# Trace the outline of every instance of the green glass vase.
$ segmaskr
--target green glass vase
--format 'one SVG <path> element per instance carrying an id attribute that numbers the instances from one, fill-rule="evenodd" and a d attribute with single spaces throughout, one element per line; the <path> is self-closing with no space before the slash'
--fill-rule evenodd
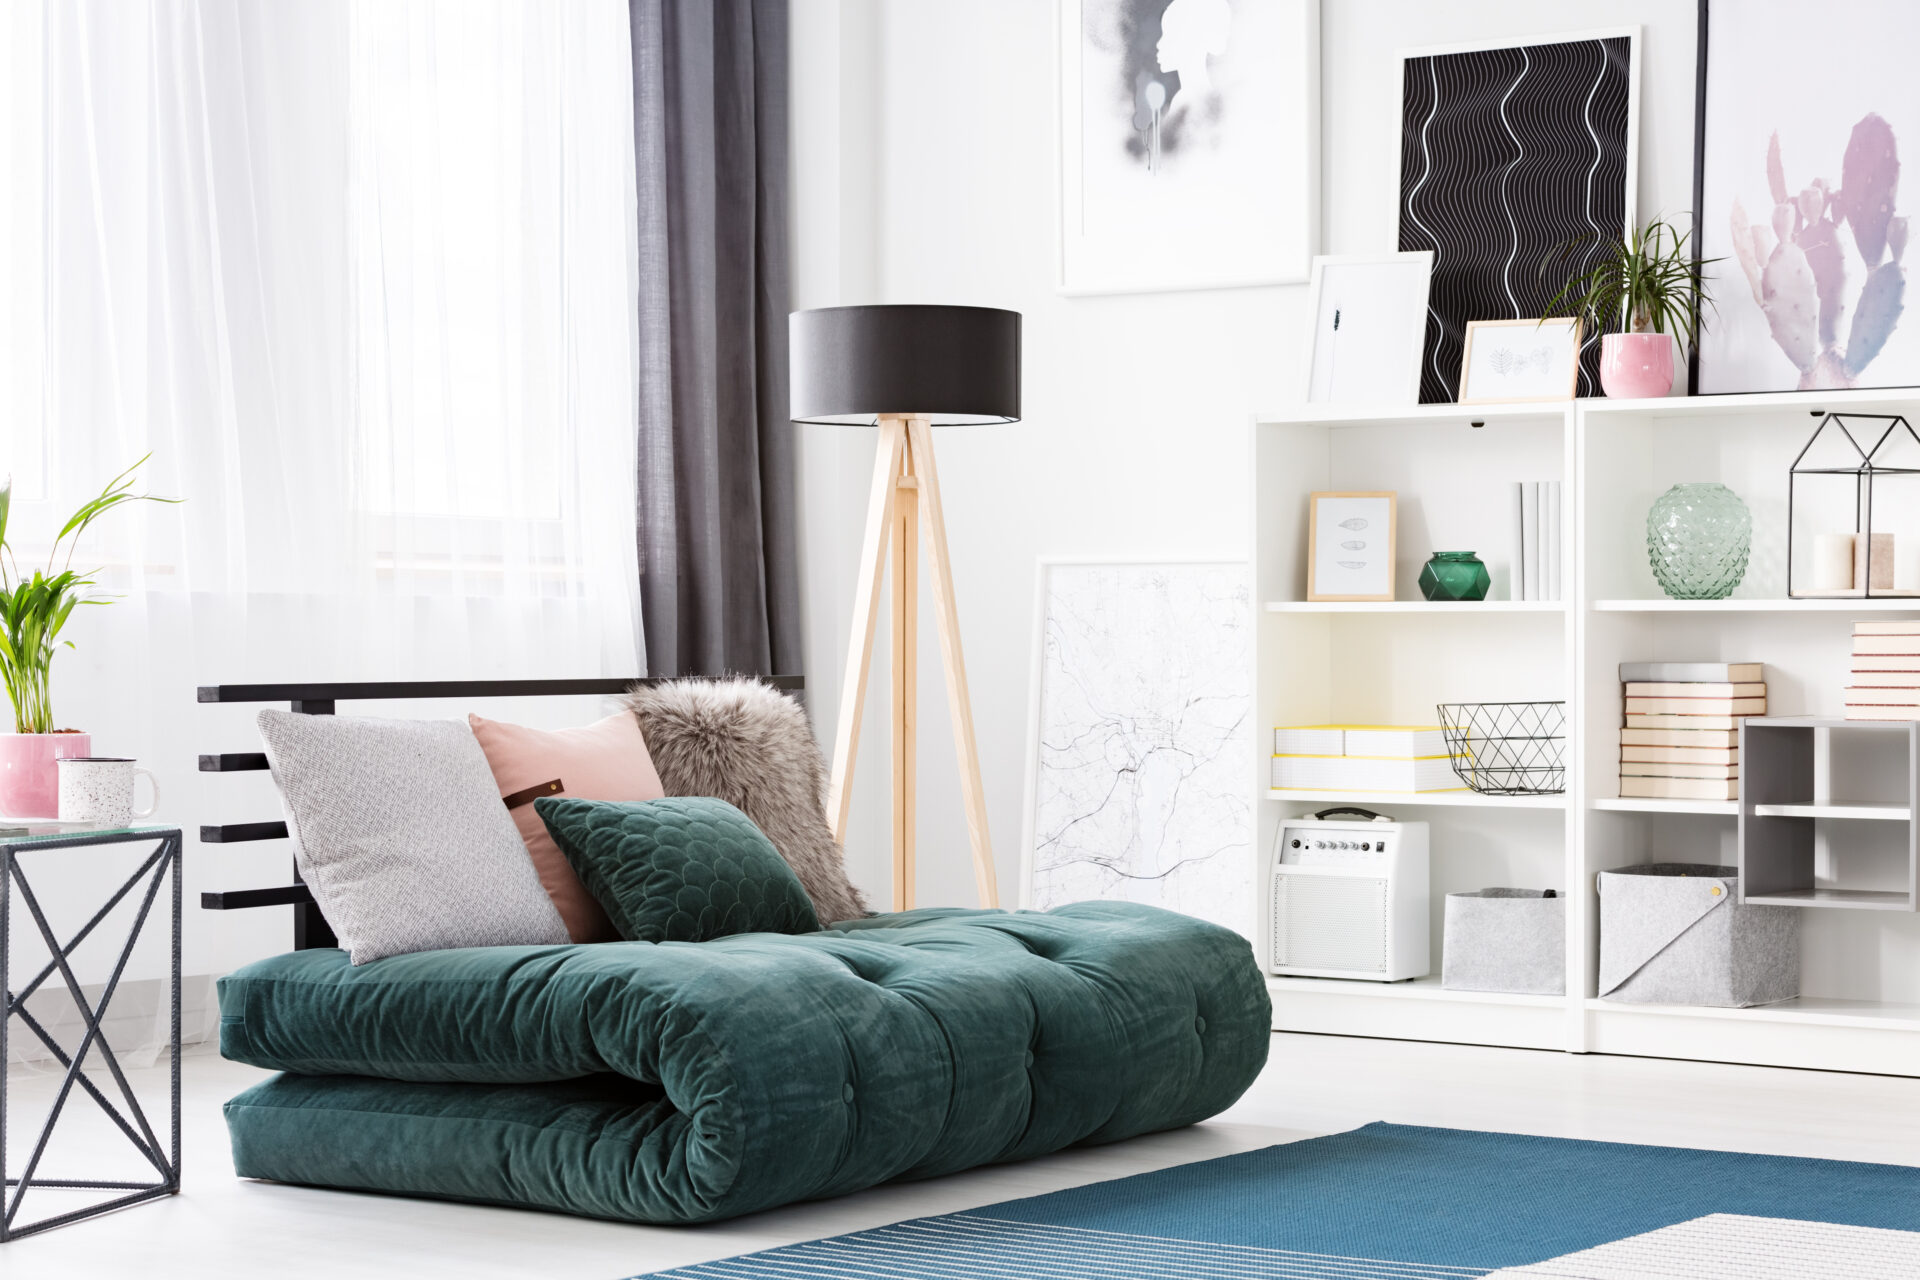
<path id="1" fill-rule="evenodd" d="M 1485 564 L 1471 551 L 1435 552 L 1422 568 L 1417 583 L 1428 601 L 1484 601 L 1490 586 L 1490 574 Z"/>
<path id="2" fill-rule="evenodd" d="M 1673 486 L 1656 500 L 1647 516 L 1647 543 L 1651 572 L 1667 596 L 1678 599 L 1720 599 L 1728 597 L 1744 578 L 1750 555 L 1752 520 L 1746 504 L 1731 490 L 1718 483 L 1688 483 Z"/>

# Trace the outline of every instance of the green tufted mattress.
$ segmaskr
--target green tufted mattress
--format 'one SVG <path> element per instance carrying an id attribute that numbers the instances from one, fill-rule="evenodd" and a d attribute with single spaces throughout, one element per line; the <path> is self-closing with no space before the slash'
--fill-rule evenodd
<path id="1" fill-rule="evenodd" d="M 1234 1103 L 1266 1062 L 1270 1001 L 1245 938 L 1191 918 L 1129 903 L 1082 903 L 1043 913 L 932 909 L 875 917 L 804 935 L 747 934 L 706 942 L 466 949 L 395 956 L 355 968 L 338 949 L 299 951 L 253 964 L 220 981 L 221 1049 L 228 1058 L 284 1072 L 226 1104 L 236 1169 L 243 1177 L 548 1209 L 653 1224 L 709 1221 L 903 1178 L 921 1178 L 1194 1123 Z"/>

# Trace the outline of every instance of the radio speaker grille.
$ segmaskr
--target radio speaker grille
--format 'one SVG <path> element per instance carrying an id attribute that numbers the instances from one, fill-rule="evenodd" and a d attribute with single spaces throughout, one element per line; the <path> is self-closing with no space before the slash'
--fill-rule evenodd
<path id="1" fill-rule="evenodd" d="M 1276 966 L 1349 971 L 1359 973 L 1385 973 L 1388 969 L 1388 881 L 1382 877 L 1312 876 L 1277 874 L 1273 877 L 1273 953 Z"/>

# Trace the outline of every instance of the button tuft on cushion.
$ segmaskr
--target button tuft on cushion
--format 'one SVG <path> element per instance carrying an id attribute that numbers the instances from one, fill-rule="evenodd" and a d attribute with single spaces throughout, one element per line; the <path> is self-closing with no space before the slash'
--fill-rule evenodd
<path id="1" fill-rule="evenodd" d="M 844 1102 L 850 1105 L 854 1101 L 855 1092 L 852 1085 L 849 1083 L 843 1085 L 842 1096 Z"/>
<path id="2" fill-rule="evenodd" d="M 1194 1022 L 1196 1033 L 1200 1034 L 1204 1034 L 1207 1025 L 1206 1020 L 1203 1016 L 1196 1016 Z"/>

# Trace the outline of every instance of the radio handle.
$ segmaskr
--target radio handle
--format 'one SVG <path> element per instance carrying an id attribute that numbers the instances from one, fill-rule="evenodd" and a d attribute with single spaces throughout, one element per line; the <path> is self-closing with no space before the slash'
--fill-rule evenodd
<path id="1" fill-rule="evenodd" d="M 1364 820 L 1379 822 L 1392 821 L 1386 816 L 1364 808 L 1349 806 L 1339 806 L 1318 811 L 1312 815 L 1315 820 L 1326 820 L 1334 816 L 1344 814 L 1354 815 Z"/>

